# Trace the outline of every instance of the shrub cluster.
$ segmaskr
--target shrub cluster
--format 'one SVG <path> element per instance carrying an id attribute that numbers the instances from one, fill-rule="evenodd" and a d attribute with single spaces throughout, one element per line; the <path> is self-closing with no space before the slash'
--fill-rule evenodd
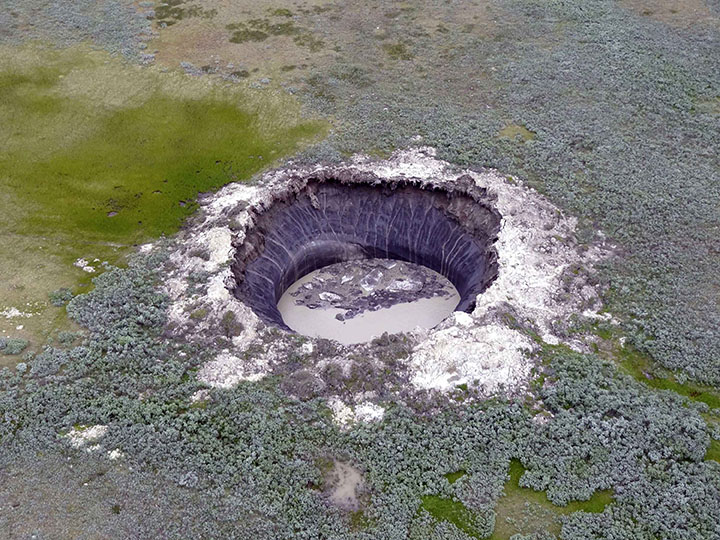
<path id="1" fill-rule="evenodd" d="M 613 489 L 615 500 L 602 514 L 573 513 L 564 519 L 563 538 L 603 537 L 606 530 L 618 537 L 703 538 L 720 526 L 715 506 L 720 494 L 720 465 L 702 460 L 710 440 L 699 410 L 672 392 L 653 392 L 592 355 L 582 355 L 562 348 L 545 351 L 546 373 L 535 399 L 544 404 L 546 421 L 540 422 L 522 403 L 497 400 L 456 404 L 440 399 L 431 413 L 411 402 L 385 401 L 386 415 L 382 423 L 357 425 L 345 432 L 334 425 L 323 397 L 301 402 L 282 392 L 282 375 L 240 384 L 232 390 L 210 390 L 207 401 L 196 403 L 190 397 L 201 387 L 193 373 L 209 352 L 171 342 L 161 337 L 168 300 L 155 290 L 164 255 L 158 252 L 136 258 L 127 269 L 112 269 L 95 279 L 95 290 L 72 301 L 68 309 L 89 331 L 86 341 L 68 351 L 48 347 L 30 362 L 26 373 L 0 371 L 0 447 L 6 456 L 39 452 L 60 457 L 69 445 L 60 435 L 77 424 L 110 426 L 100 443 L 105 451 L 118 450 L 141 471 L 157 471 L 179 487 L 217 498 L 201 517 L 203 536 L 280 539 L 295 538 L 464 538 L 488 536 L 493 530 L 495 505 L 502 495 L 511 459 L 519 459 L 528 469 L 520 484 L 544 490 L 555 504 L 589 497 L 598 489 Z M 331 505 L 321 488 L 327 459 L 350 461 L 362 472 L 368 495 L 360 520 Z M 472 514 L 472 526 L 459 528 L 451 521 L 435 517 L 423 507 L 423 499 L 457 501 Z M 461 470 L 467 473 L 450 484 L 446 474 Z"/>
<path id="2" fill-rule="evenodd" d="M 20 338 L 0 338 L 0 353 L 4 355 L 16 355 L 21 353 L 28 346 L 28 341 L 24 339 Z"/>

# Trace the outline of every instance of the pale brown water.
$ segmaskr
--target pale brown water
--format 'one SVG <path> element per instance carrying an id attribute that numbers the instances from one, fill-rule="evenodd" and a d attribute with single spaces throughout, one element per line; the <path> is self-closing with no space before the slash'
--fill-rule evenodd
<path id="1" fill-rule="evenodd" d="M 302 286 L 314 280 L 325 269 L 318 269 L 295 282 L 287 289 L 278 302 L 278 308 L 285 322 L 290 328 L 303 335 L 332 339 L 344 344 L 353 344 L 366 342 L 380 336 L 385 332 L 392 334 L 421 328 L 426 329 L 434 327 L 452 313 L 461 298 L 452 283 L 443 276 L 426 267 L 419 267 L 422 271 L 433 275 L 444 282 L 447 295 L 424 298 L 408 302 L 403 302 L 375 310 L 365 311 L 346 320 L 337 320 L 336 315 L 345 313 L 345 310 L 333 307 L 324 307 L 312 309 L 298 303 L 294 293 Z"/>

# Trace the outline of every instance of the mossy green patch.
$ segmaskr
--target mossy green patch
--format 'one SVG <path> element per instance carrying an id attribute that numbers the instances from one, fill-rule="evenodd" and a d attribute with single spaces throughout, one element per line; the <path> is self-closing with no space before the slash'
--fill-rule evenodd
<path id="1" fill-rule="evenodd" d="M 571 501 L 568 505 L 561 507 L 555 505 L 549 501 L 544 491 L 536 491 L 530 488 L 520 487 L 520 480 L 525 471 L 523 465 L 517 460 L 512 460 L 509 469 L 509 474 L 510 478 L 506 484 L 505 489 L 505 497 L 520 494 L 527 500 L 545 505 L 550 505 L 557 513 L 567 514 L 578 511 L 582 511 L 592 513 L 599 513 L 603 512 L 606 506 L 612 502 L 612 490 L 606 490 L 596 491 L 590 499 L 586 501 Z"/>
<path id="2" fill-rule="evenodd" d="M 290 96 L 250 92 L 229 84 L 128 65 L 101 52 L 83 48 L 59 50 L 27 46 L 0 49 L 0 188 L 0 275 L 10 276 L 0 284 L 0 309 L 38 301 L 37 318 L 24 320 L 26 333 L 36 327 L 47 331 L 57 317 L 54 313 L 43 320 L 42 310 L 52 309 L 47 294 L 64 286 L 75 290 L 92 276 L 72 264 L 82 256 L 100 272 L 100 262 L 121 263 L 130 246 L 175 232 L 195 207 L 196 194 L 217 189 L 228 182 L 245 180 L 325 132 L 325 123 L 303 119 L 297 102 Z"/>
<path id="3" fill-rule="evenodd" d="M 473 514 L 462 502 L 442 497 L 431 495 L 423 496 L 421 507 L 425 510 L 437 520 L 451 523 L 470 536 L 476 538 L 481 538 L 480 533 L 473 523 Z"/>
<path id="4" fill-rule="evenodd" d="M 712 439 L 710 444 L 705 456 L 705 460 L 712 460 L 720 463 L 720 441 Z"/>
<path id="5" fill-rule="evenodd" d="M 203 319 L 207 316 L 208 312 L 208 310 L 203 308 L 201 309 L 195 310 L 190 313 L 190 317 L 192 320 L 199 321 Z"/>
<path id="6" fill-rule="evenodd" d="M 450 484 L 454 484 L 456 482 L 461 478 L 466 475 L 466 471 L 464 470 L 459 470 L 454 472 L 448 473 L 444 475 Z"/>
<path id="7" fill-rule="evenodd" d="M 355 531 L 359 531 L 367 528 L 372 525 L 372 521 L 368 518 L 363 510 L 358 510 L 350 513 L 350 526 L 351 530 Z"/>
<path id="8" fill-rule="evenodd" d="M 293 21 L 277 22 L 272 21 L 266 18 L 257 18 L 246 21 L 228 24 L 225 28 L 231 32 L 229 40 L 232 43 L 258 42 L 263 41 L 272 36 L 292 36 L 294 42 L 297 46 L 307 48 L 312 52 L 316 52 L 320 50 L 324 47 L 324 42 L 310 31 L 304 28 L 295 25 Z"/>
<path id="9" fill-rule="evenodd" d="M 630 344 L 622 342 L 622 335 L 617 329 L 601 324 L 578 327 L 579 332 L 591 332 L 600 338 L 597 343 L 593 344 L 594 352 L 602 357 L 615 362 L 623 372 L 631 376 L 638 381 L 652 388 L 659 390 L 669 390 L 695 401 L 705 403 L 711 408 L 720 408 L 720 392 L 715 388 L 697 383 L 679 381 L 683 376 L 661 366 L 649 356 Z"/>
<path id="10" fill-rule="evenodd" d="M 211 19 L 217 15 L 217 9 L 205 9 L 201 6 L 197 5 L 186 5 L 185 0 L 165 0 L 155 7 L 155 20 L 160 24 L 164 24 L 168 26 L 172 25 L 186 18 L 199 17 L 197 18 Z"/>
<path id="11" fill-rule="evenodd" d="M 276 9 L 269 8 L 268 10 L 271 15 L 277 17 L 284 17 L 291 18 L 293 15 L 292 11 L 286 8 L 274 8 Z"/>
<path id="12" fill-rule="evenodd" d="M 528 534 L 545 531 L 558 535 L 561 527 L 560 516 L 579 511 L 594 513 L 603 512 L 606 506 L 612 502 L 613 495 L 611 490 L 596 491 L 588 501 L 573 501 L 563 507 L 556 506 L 549 501 L 545 492 L 522 487 L 518 484 L 525 470 L 520 461 L 512 460 L 509 469 L 509 478 L 504 488 L 504 495 L 498 502 L 495 509 L 496 513 L 495 529 L 489 540 L 506 540 L 514 534 Z"/>
<path id="13" fill-rule="evenodd" d="M 408 49 L 407 45 L 401 42 L 395 43 L 386 43 L 382 46 L 388 57 L 394 60 L 411 60 L 414 58 L 414 54 Z"/>
<path id="14" fill-rule="evenodd" d="M 629 344 L 616 349 L 614 354 L 622 370 L 629 374 L 639 381 L 653 388 L 663 390 L 670 390 L 687 397 L 694 401 L 705 403 L 712 408 L 720 408 L 720 393 L 714 388 L 689 382 L 682 383 L 677 380 L 676 375 L 663 368 L 659 368 L 649 357 Z"/>
<path id="15" fill-rule="evenodd" d="M 528 129 L 524 126 L 516 124 L 509 124 L 498 132 L 498 137 L 501 138 L 510 139 L 517 142 L 523 143 L 535 139 L 536 134 Z"/>
<path id="16" fill-rule="evenodd" d="M 313 127 L 305 125 L 295 126 L 284 132 L 282 138 L 262 136 L 257 126 L 261 119 L 228 103 L 213 99 L 196 101 L 172 98 L 157 92 L 140 106 L 115 111 L 98 121 L 91 136 L 83 138 L 67 148 L 59 148 L 50 158 L 36 161 L 27 153 L 0 154 L 0 166 L 7 176 L 0 185 L 36 209 L 18 224 L 22 231 L 32 233 L 52 231 L 78 233 L 90 238 L 102 238 L 107 241 L 135 242 L 176 231 L 182 221 L 194 208 L 193 201 L 197 193 L 214 189 L 230 181 L 246 178 L 280 156 L 294 149 L 297 140 L 312 135 Z M 52 119 L 44 97 L 39 100 L 42 108 L 38 109 L 25 97 L 15 103 L 27 116 L 42 115 Z"/>

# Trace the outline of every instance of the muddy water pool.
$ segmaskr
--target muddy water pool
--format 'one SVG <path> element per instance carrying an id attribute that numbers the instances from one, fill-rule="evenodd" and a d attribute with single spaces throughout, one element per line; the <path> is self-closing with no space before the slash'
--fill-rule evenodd
<path id="1" fill-rule="evenodd" d="M 343 262 L 316 270 L 304 276 L 291 285 L 279 299 L 278 308 L 285 322 L 290 328 L 303 335 L 332 339 L 344 344 L 353 344 L 366 342 L 386 332 L 390 334 L 413 330 L 418 327 L 425 329 L 434 327 L 452 313 L 460 300 L 459 294 L 450 281 L 440 274 L 428 268 L 410 263 L 383 259 Z"/>

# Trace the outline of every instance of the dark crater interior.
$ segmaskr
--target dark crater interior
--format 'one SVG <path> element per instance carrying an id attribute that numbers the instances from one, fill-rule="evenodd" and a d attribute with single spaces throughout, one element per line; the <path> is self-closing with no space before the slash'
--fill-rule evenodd
<path id="1" fill-rule="evenodd" d="M 497 276 L 497 256 L 493 246 L 499 231 L 501 217 L 485 189 L 477 187 L 469 176 L 462 176 L 450 185 L 403 178 L 389 181 L 381 180 L 372 174 L 349 170 L 329 170 L 306 177 L 292 177 L 269 204 L 250 208 L 252 219 L 243 242 L 237 246 L 233 270 L 237 283 L 234 294 L 253 309 L 263 321 L 287 329 L 277 308 L 278 299 L 291 284 L 312 271 L 337 262 L 370 258 L 388 258 L 424 265 L 447 277 L 456 286 L 461 298 L 456 310 L 472 311 L 476 298 Z"/>

